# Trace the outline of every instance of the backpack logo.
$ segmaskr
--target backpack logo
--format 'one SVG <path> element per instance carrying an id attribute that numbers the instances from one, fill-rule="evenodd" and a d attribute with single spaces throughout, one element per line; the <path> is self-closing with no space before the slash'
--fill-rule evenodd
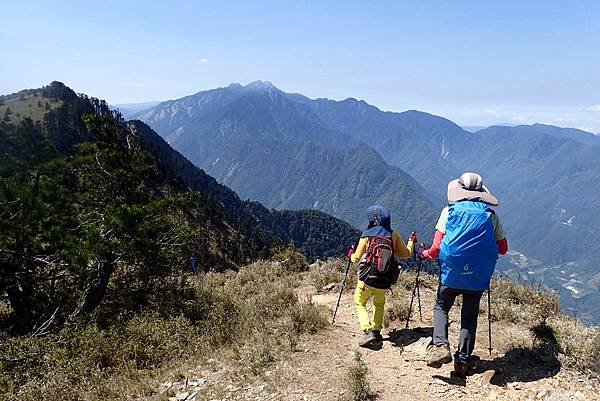
<path id="1" fill-rule="evenodd" d="M 463 268 L 464 272 L 463 272 L 460 274 L 464 276 L 468 275 L 472 275 L 473 273 L 474 272 L 469 270 L 469 265 L 467 262 Z"/>

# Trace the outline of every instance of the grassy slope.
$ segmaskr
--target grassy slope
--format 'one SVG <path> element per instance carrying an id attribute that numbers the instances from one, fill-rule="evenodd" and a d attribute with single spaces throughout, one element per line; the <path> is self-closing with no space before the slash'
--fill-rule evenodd
<path id="1" fill-rule="evenodd" d="M 35 122 L 42 121 L 47 111 L 60 107 L 62 104 L 62 101 L 50 99 L 43 97 L 40 93 L 34 92 L 33 92 L 16 96 L 5 96 L 0 102 L 0 118 L 4 118 L 7 109 L 10 109 L 10 114 L 8 117 L 8 122 L 16 125 L 25 118 L 30 118 Z"/>
<path id="2" fill-rule="evenodd" d="M 66 399 L 115 400 L 138 397 L 149 400 L 164 400 L 179 393 L 198 391 L 205 397 L 222 398 L 242 388 L 242 399 L 257 397 L 256 388 L 269 392 L 277 399 L 287 398 L 284 393 L 300 386 L 303 393 L 330 399 L 344 389 L 348 383 L 335 381 L 342 371 L 337 368 L 349 349 L 355 349 L 356 330 L 351 300 L 355 275 L 351 273 L 336 325 L 323 331 L 338 295 L 334 292 L 309 297 L 327 284 L 342 281 L 345 262 L 337 259 L 311 266 L 310 272 L 301 273 L 307 266 L 303 258 L 281 254 L 281 262 L 257 262 L 236 273 L 189 276 L 173 280 L 163 294 L 157 294 L 153 308 L 129 320 L 107 315 L 104 322 L 85 329 L 69 328 L 49 336 L 6 339 L 1 336 L 0 399 L 11 400 Z M 494 357 L 487 362 L 486 340 L 486 307 L 482 304 L 477 354 L 482 356 L 482 372 L 475 374 L 465 389 L 477 400 L 482 389 L 477 385 L 487 369 L 498 369 L 493 379 L 504 385 L 521 382 L 544 385 L 556 375 L 567 389 L 576 391 L 581 372 L 594 376 L 599 374 L 600 337 L 597 329 L 585 328 L 578 322 L 561 314 L 554 297 L 503 278 L 495 282 L 493 310 L 494 326 Z M 385 345 L 386 353 L 366 355 L 366 362 L 371 372 L 380 365 L 397 364 L 398 372 L 411 372 L 400 380 L 385 373 L 369 374 L 375 391 L 380 391 L 397 382 L 409 385 L 408 394 L 432 395 L 427 380 L 431 381 L 431 371 L 416 369 L 424 363 L 410 354 L 400 354 L 396 348 Z M 403 330 L 414 274 L 404 272 L 387 304 L 385 335 L 397 346 L 408 338 Z M 430 324 L 429 317 L 436 286 L 435 277 L 426 275 L 422 282 L 422 296 L 425 324 Z M 302 373 L 311 363 L 324 372 L 314 372 L 313 376 Z M 458 334 L 454 323 L 451 328 L 452 339 Z M 454 308 L 452 318 L 457 321 L 459 308 Z M 315 353 L 305 354 L 306 349 L 322 349 Z M 329 383 L 329 387 L 318 386 L 321 381 Z"/>

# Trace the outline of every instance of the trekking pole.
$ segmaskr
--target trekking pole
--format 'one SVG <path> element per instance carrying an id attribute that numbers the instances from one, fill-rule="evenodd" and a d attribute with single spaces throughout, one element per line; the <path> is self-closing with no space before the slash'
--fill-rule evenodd
<path id="1" fill-rule="evenodd" d="M 418 303 L 419 313 L 421 323 L 423 321 L 421 303 L 420 295 L 419 276 L 421 268 L 421 264 L 422 262 L 420 257 L 419 257 L 417 262 L 417 246 L 416 239 L 413 243 L 413 252 L 415 263 L 417 266 L 417 270 L 416 287 Z M 416 234 L 417 233 L 413 231 L 413 233 L 415 233 Z"/>
<path id="2" fill-rule="evenodd" d="M 410 304 L 409 305 L 409 309 L 405 327 L 407 330 L 409 326 L 410 316 L 411 318 L 412 308 L 413 304 L 415 295 L 416 293 L 418 300 L 418 304 L 421 321 L 422 321 L 422 315 L 420 298 L 419 283 L 419 277 L 421 266 L 421 261 L 420 258 L 417 264 L 417 272 L 415 281 L 415 285 L 413 287 Z"/>
<path id="3" fill-rule="evenodd" d="M 489 353 L 490 358 L 492 354 L 492 333 L 491 312 L 491 288 L 488 288 L 488 317 L 488 333 L 489 347 L 488 346 Z"/>
<path id="4" fill-rule="evenodd" d="M 335 321 L 335 319 L 340 302 L 343 290 L 344 290 L 345 285 L 351 262 L 351 259 L 349 258 L 345 273 L 345 274 L 342 286 L 340 290 L 340 291 L 336 306 L 331 324 L 333 325 Z"/>
<path id="5" fill-rule="evenodd" d="M 417 296 L 420 321 L 423 322 L 422 312 L 420 294 L 420 287 L 419 278 L 421 267 L 421 263 L 422 263 L 421 259 L 419 259 L 417 271 L 416 286 Z"/>

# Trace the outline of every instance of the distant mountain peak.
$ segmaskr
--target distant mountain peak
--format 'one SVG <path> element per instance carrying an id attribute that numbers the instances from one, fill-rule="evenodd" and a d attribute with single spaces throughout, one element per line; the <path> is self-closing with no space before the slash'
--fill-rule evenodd
<path id="1" fill-rule="evenodd" d="M 265 81 L 257 80 L 246 85 L 245 88 L 249 89 L 270 90 L 279 90 L 269 81 Z"/>

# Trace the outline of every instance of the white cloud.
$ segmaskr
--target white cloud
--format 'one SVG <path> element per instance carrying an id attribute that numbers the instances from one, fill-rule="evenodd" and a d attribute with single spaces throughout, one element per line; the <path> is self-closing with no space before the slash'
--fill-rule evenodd
<path id="1" fill-rule="evenodd" d="M 511 122 L 514 123 L 522 124 L 529 123 L 530 120 L 531 122 L 531 119 L 525 116 L 521 115 L 515 115 L 511 117 Z"/>
<path id="2" fill-rule="evenodd" d="M 209 61 L 209 59 L 205 58 L 203 58 L 199 60 L 199 63 L 202 64 L 207 64 Z"/>
<path id="3" fill-rule="evenodd" d="M 595 104 L 597 105 L 594 105 L 585 109 L 588 111 L 597 112 L 600 112 L 600 104 Z"/>
<path id="4" fill-rule="evenodd" d="M 574 118 L 570 117 L 559 117 L 551 119 L 551 122 L 555 124 L 573 124 L 577 122 L 578 121 Z"/>
<path id="5" fill-rule="evenodd" d="M 484 109 L 484 112 L 490 115 L 497 117 L 498 117 L 502 114 L 496 109 L 492 109 L 488 108 L 489 109 Z"/>

